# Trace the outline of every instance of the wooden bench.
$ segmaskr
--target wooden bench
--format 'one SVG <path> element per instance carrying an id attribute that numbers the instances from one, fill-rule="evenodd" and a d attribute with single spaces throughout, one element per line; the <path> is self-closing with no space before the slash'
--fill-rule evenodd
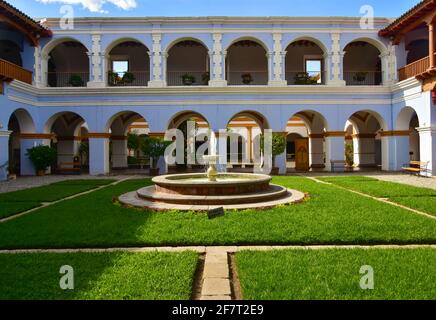
<path id="1" fill-rule="evenodd" d="M 346 165 L 346 161 L 344 160 L 333 160 L 329 161 L 331 162 L 331 172 L 335 172 L 335 167 L 336 167 L 340 165 L 343 169 L 345 172 Z"/>
<path id="2" fill-rule="evenodd" d="M 60 163 L 57 169 L 57 173 L 60 174 L 80 174 L 81 172 L 81 166 L 80 162 L 63 162 L 61 163 Z"/>
<path id="3" fill-rule="evenodd" d="M 406 172 L 419 175 L 421 174 L 421 172 L 427 173 L 428 169 L 429 161 L 425 162 L 419 161 L 410 161 L 409 163 L 404 165 L 402 169 Z"/>

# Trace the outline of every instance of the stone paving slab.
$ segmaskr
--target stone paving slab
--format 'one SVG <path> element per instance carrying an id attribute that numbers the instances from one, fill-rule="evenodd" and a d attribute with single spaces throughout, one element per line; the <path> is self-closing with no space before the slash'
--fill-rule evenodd
<path id="1" fill-rule="evenodd" d="M 221 296 L 226 295 L 230 296 L 231 292 L 230 283 L 228 279 L 214 278 L 206 278 L 203 283 L 202 292 L 202 297 L 205 296 Z"/>

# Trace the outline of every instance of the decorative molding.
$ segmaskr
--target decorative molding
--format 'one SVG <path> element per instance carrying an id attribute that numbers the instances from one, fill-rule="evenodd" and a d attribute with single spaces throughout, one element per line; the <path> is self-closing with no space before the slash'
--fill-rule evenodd
<path id="1" fill-rule="evenodd" d="M 325 133 L 311 133 L 313 134 L 309 134 L 309 138 L 314 139 L 323 139 L 325 137 Z"/>
<path id="2" fill-rule="evenodd" d="M 396 131 L 383 131 L 380 133 L 382 137 L 402 136 L 408 136 L 410 135 L 410 131 L 408 130 L 404 130 L 400 131 L 398 130 Z"/>
<path id="3" fill-rule="evenodd" d="M 83 138 L 80 136 L 56 136 L 56 140 L 61 141 L 82 141 Z"/>
<path id="4" fill-rule="evenodd" d="M 357 139 L 374 139 L 377 135 L 378 134 L 368 133 L 361 133 L 357 134 L 352 134 L 351 137 Z"/>
<path id="5" fill-rule="evenodd" d="M 0 131 L 0 137 L 9 137 L 13 132 L 14 131 Z"/>
<path id="6" fill-rule="evenodd" d="M 328 131 L 330 132 L 325 132 L 325 136 L 326 138 L 329 137 L 344 137 L 346 136 L 346 132 L 342 131 Z"/>
<path id="7" fill-rule="evenodd" d="M 90 132 L 85 136 L 89 139 L 108 139 L 112 136 L 111 135 L 110 133 L 98 133 Z"/>
<path id="8" fill-rule="evenodd" d="M 416 130 L 420 133 L 436 133 L 436 127 L 419 127 L 421 128 L 416 128 Z"/>
<path id="9" fill-rule="evenodd" d="M 273 132 L 273 134 L 286 137 L 288 136 L 289 132 L 285 131 L 276 131 L 278 132 Z"/>
<path id="10" fill-rule="evenodd" d="M 159 138 L 164 138 L 165 136 L 165 132 L 151 132 L 147 135 L 150 137 Z"/>
<path id="11" fill-rule="evenodd" d="M 53 139 L 55 135 L 51 133 L 50 134 L 36 133 L 23 133 L 19 134 L 19 136 L 20 139 L 26 139 L 24 140 L 31 139 L 40 139 L 49 140 Z"/>
<path id="12" fill-rule="evenodd" d="M 119 136 L 115 135 L 111 135 L 110 138 L 111 140 L 122 141 L 127 140 L 128 138 L 127 136 L 117 135 Z"/>
<path id="13" fill-rule="evenodd" d="M 118 106 L 122 105 L 123 106 L 169 106 L 204 105 L 275 105 L 279 107 L 283 105 L 329 105 L 333 106 L 342 105 L 391 105 L 391 99 L 345 99 L 341 100 L 335 99 L 329 100 L 325 99 L 321 100 L 282 99 L 264 99 L 260 100 L 252 99 L 233 99 L 207 100 L 203 99 L 185 100 L 134 100 L 112 101 L 91 100 L 89 101 L 54 101 L 40 102 L 10 95 L 8 96 L 9 100 L 34 106 L 43 107 L 80 107 L 87 106 L 91 107 Z"/>

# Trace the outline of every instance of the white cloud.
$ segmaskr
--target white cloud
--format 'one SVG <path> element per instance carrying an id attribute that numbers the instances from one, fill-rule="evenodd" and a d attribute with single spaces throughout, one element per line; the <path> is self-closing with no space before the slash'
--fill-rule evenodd
<path id="1" fill-rule="evenodd" d="M 103 7 L 106 3 L 110 3 L 121 9 L 126 10 L 133 9 L 131 8 L 136 8 L 137 4 L 137 0 L 36 0 L 45 4 L 50 3 L 57 3 L 73 5 L 81 5 L 85 8 L 92 12 L 104 13 L 108 12 L 103 9 Z"/>

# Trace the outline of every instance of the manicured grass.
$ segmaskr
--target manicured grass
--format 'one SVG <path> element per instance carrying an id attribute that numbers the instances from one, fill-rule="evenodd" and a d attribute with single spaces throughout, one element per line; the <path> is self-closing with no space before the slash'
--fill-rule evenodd
<path id="1" fill-rule="evenodd" d="M 392 201 L 409 207 L 426 212 L 430 214 L 436 215 L 436 190 L 432 189 L 415 187 L 413 186 L 390 182 L 382 181 L 370 178 L 361 179 L 365 177 L 326 177 L 320 179 L 346 188 L 352 190 L 358 191 L 379 198 L 387 198 Z"/>
<path id="2" fill-rule="evenodd" d="M 44 186 L 0 194 L 0 218 L 6 217 L 26 211 L 36 207 L 40 206 L 42 202 L 51 202 L 80 193 L 97 188 L 98 187 L 112 183 L 115 180 L 98 179 L 92 180 L 73 180 L 63 181 Z"/>
<path id="3" fill-rule="evenodd" d="M 44 186 L 0 194 L 0 202 L 8 201 L 11 202 L 26 202 L 30 201 L 43 202 L 52 202 L 79 193 L 94 189 L 100 186 L 112 183 L 115 180 L 108 180 L 77 180 L 63 181 Z"/>
<path id="4" fill-rule="evenodd" d="M 38 202 L 6 202 L 0 201 L 0 218 L 3 218 L 16 214 L 35 208 L 40 206 L 41 204 Z"/>
<path id="5" fill-rule="evenodd" d="M 150 180 L 131 180 L 73 199 L 40 209 L 33 213 L 0 225 L 0 248 L 40 248 L 133 246 L 142 245 L 192 245 L 279 244 L 376 244 L 399 243 L 436 243 L 436 220 L 415 214 L 406 210 L 363 197 L 335 187 L 318 183 L 302 177 L 275 177 L 273 182 L 310 193 L 310 199 L 302 204 L 280 207 L 270 210 L 260 211 L 226 212 L 225 216 L 210 221 L 205 214 L 172 212 L 168 213 L 157 213 L 121 207 L 112 203 L 112 197 L 151 184 Z"/>
<path id="6" fill-rule="evenodd" d="M 183 253 L 82 253 L 60 254 L 0 254 L 0 299 L 60 299 L 64 300 L 78 299 L 155 300 L 190 299 L 194 275 L 197 263 L 198 254 L 191 252 Z M 74 290 L 60 290 L 59 282 L 62 276 L 59 272 L 63 265 L 68 265 L 74 268 Z"/>
<path id="7" fill-rule="evenodd" d="M 300 250 L 265 252 L 242 252 L 237 254 L 236 261 L 244 299 L 251 300 L 272 300 L 341 299 L 378 299 L 389 300 L 436 299 L 436 249 L 373 249 L 369 250 L 357 249 L 337 249 L 335 250 Z M 360 270 L 361 266 L 371 266 L 374 271 L 374 290 L 361 290 L 360 283 L 361 277 Z"/>

